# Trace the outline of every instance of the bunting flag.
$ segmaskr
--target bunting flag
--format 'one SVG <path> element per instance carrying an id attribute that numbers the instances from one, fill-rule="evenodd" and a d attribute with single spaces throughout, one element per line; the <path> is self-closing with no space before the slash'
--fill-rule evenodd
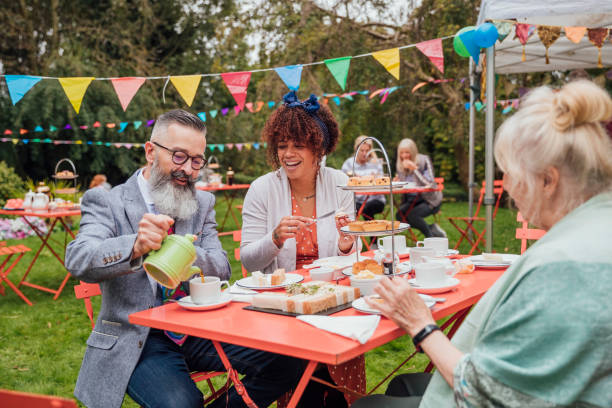
<path id="1" fill-rule="evenodd" d="M 200 112 L 196 115 L 204 122 L 206 122 L 206 113 L 204 112 Z"/>
<path id="2" fill-rule="evenodd" d="M 223 108 L 222 107 L 221 112 L 223 116 L 227 115 L 228 111 L 229 113 L 229 108 Z"/>
<path id="3" fill-rule="evenodd" d="M 474 37 L 476 34 L 476 30 L 469 30 L 459 34 L 459 36 L 463 43 L 466 49 L 474 61 L 475 64 L 479 64 L 480 48 L 475 42 Z"/>
<path id="4" fill-rule="evenodd" d="M 275 106 L 276 102 L 274 101 L 269 101 L 268 103 L 268 107 L 271 108 L 273 108 Z"/>
<path id="5" fill-rule="evenodd" d="M 352 57 L 343 57 L 332 59 L 328 59 L 324 61 L 324 62 L 328 69 L 343 91 L 345 90 L 348 74 L 350 63 Z"/>
<path id="6" fill-rule="evenodd" d="M 400 76 L 400 71 L 399 48 L 392 48 L 394 49 L 389 49 L 372 53 L 372 56 L 387 69 L 387 71 L 391 74 L 398 80 Z"/>
<path id="7" fill-rule="evenodd" d="M 299 89 L 301 81 L 302 65 L 294 65 L 290 66 L 287 66 L 274 69 L 278 75 L 288 88 L 291 90 L 297 91 Z"/>
<path id="8" fill-rule="evenodd" d="M 78 114 L 83 100 L 84 95 L 89 85 L 94 78 L 95 77 L 71 77 L 67 78 L 57 78 L 63 88 L 64 91 L 77 114 Z"/>
<path id="9" fill-rule="evenodd" d="M 127 107 L 139 89 L 146 80 L 146 78 L 140 77 L 123 77 L 119 78 L 115 78 L 111 79 L 112 84 L 119 100 L 124 111 L 126 111 Z"/>
<path id="10" fill-rule="evenodd" d="M 512 31 L 513 25 L 512 23 L 500 21 L 499 21 L 492 22 L 496 28 L 498 32 L 498 40 L 501 44 L 504 40 L 510 33 Z"/>
<path id="11" fill-rule="evenodd" d="M 598 48 L 598 67 L 601 68 L 603 67 L 601 57 L 601 48 L 608 36 L 609 32 L 608 28 L 598 28 L 594 29 L 587 29 L 588 36 L 589 40 L 592 44 Z"/>
<path id="12" fill-rule="evenodd" d="M 527 24 L 516 24 L 515 29 L 515 37 L 518 38 L 523 47 L 522 48 L 522 56 L 521 61 L 526 62 L 525 46 L 529 38 L 533 32 L 534 26 Z"/>
<path id="13" fill-rule="evenodd" d="M 142 125 L 142 121 L 134 121 L 133 124 L 135 130 L 136 130 Z"/>
<path id="14" fill-rule="evenodd" d="M 222 73 L 221 76 L 230 93 L 231 93 L 240 109 L 241 110 L 243 109 L 245 104 L 247 93 L 248 84 L 249 84 L 251 76 L 251 72 L 234 72 L 230 73 Z"/>
<path id="15" fill-rule="evenodd" d="M 197 89 L 201 79 L 201 75 L 187 75 L 183 76 L 171 76 L 170 80 L 188 106 L 192 105 Z"/>
<path id="16" fill-rule="evenodd" d="M 561 27 L 555 26 L 548 26 L 540 25 L 537 29 L 538 35 L 541 41 L 545 47 L 545 63 L 549 65 L 549 56 L 548 51 L 550 46 L 560 37 L 561 33 Z"/>
<path id="17" fill-rule="evenodd" d="M 238 143 L 235 145 L 238 150 L 238 151 L 242 151 L 243 145 L 243 143 Z"/>
<path id="18" fill-rule="evenodd" d="M 568 39 L 574 43 L 579 44 L 582 39 L 586 33 L 588 28 L 584 27 L 563 27 L 565 34 L 565 35 Z"/>
<path id="19" fill-rule="evenodd" d="M 230 151 L 233 147 L 235 145 L 232 143 L 227 143 L 226 146 Z"/>
<path id="20" fill-rule="evenodd" d="M 11 100 L 14 105 L 21 100 L 30 89 L 43 78 L 37 76 L 19 75 L 5 75 L 5 78 Z"/>
<path id="21" fill-rule="evenodd" d="M 440 71 L 443 75 L 444 71 L 444 57 L 441 39 L 434 39 L 429 41 L 421 42 L 416 44 L 416 48 L 420 50 Z"/>

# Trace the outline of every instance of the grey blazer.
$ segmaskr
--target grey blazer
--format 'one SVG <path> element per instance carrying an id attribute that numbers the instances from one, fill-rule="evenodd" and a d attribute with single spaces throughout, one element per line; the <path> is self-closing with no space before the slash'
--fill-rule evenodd
<path id="1" fill-rule="evenodd" d="M 75 278 L 88 282 L 101 284 L 102 304 L 94 329 L 87 341 L 87 346 L 74 393 L 77 398 L 89 407 L 120 407 L 131 375 L 138 361 L 150 328 L 130 324 L 127 319 L 129 314 L 156 306 L 157 299 L 140 259 L 130 262 L 139 222 L 147 210 L 145 202 L 139 189 L 136 172 L 126 182 L 108 191 L 102 188 L 96 188 L 86 191 L 82 201 L 82 218 L 78 235 L 67 247 L 65 262 L 67 268 Z M 191 219 L 175 223 L 175 234 L 201 233 L 196 241 L 197 258 L 194 264 L 202 269 L 205 274 L 218 276 L 222 279 L 229 279 L 231 271 L 226 252 L 222 248 L 217 235 L 214 206 L 214 196 L 207 192 L 197 191 L 199 209 Z"/>

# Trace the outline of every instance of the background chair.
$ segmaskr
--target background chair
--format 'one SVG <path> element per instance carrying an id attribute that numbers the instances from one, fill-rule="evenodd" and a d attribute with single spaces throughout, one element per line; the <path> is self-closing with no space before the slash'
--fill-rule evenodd
<path id="1" fill-rule="evenodd" d="M 235 230 L 232 235 L 234 243 L 235 242 L 241 243 L 241 230 Z M 236 260 L 240 262 L 240 246 L 237 246 L 239 247 L 234 249 L 234 255 Z M 247 277 L 248 273 L 248 272 L 245 268 L 241 262 L 242 274 L 243 277 Z"/>
<path id="2" fill-rule="evenodd" d="M 521 240 L 521 255 L 525 252 L 527 248 L 527 240 L 537 240 L 541 238 L 547 231 L 540 229 L 530 229 L 527 221 L 523 217 L 519 211 L 517 214 L 517 221 L 521 224 L 521 228 L 516 228 L 516 238 Z"/>
<path id="3" fill-rule="evenodd" d="M 454 248 L 456 250 L 464 239 L 472 246 L 468 254 L 470 256 L 479 246 L 482 250 L 485 243 L 484 235 L 487 228 L 483 228 L 481 232 L 474 226 L 474 222 L 479 221 L 485 222 L 485 217 L 479 217 L 479 214 L 485 193 L 486 184 L 483 180 L 476 211 L 473 217 L 447 217 L 450 223 L 458 230 L 461 235 Z M 496 197 L 496 202 L 493 214 L 493 220 L 495 219 L 503 192 L 503 180 L 494 180 L 494 185 L 493 192 Z M 470 238 L 470 231 L 475 236 Z M 460 225 L 462 223 L 466 226 Z"/>
<path id="4" fill-rule="evenodd" d="M 29 393 L 7 390 L 0 390 L 0 407 L 7 408 L 78 408 L 77 404 L 74 400 L 53 396 Z"/>
<path id="5" fill-rule="evenodd" d="M 93 312 L 93 307 L 91 301 L 91 297 L 101 295 L 99 284 L 80 281 L 80 284 L 74 287 L 76 298 L 84 300 L 86 311 L 91 323 L 92 329 L 93 330 L 95 323 Z M 211 379 L 218 376 L 226 374 L 225 372 L 212 372 L 192 372 L 191 377 L 194 382 L 206 381 L 211 392 L 211 396 L 205 397 L 204 404 L 210 402 L 215 399 L 223 393 L 229 388 L 229 381 L 226 382 L 223 387 L 216 390 L 212 383 Z M 4 405 L 0 403 L 0 407 L 4 407 Z"/>
<path id="6" fill-rule="evenodd" d="M 0 263 L 0 295 L 5 295 L 5 290 L 3 284 L 3 282 L 19 296 L 25 302 L 32 307 L 32 303 L 19 289 L 19 285 L 15 285 L 9 280 L 8 275 L 11 271 L 20 261 L 27 251 L 32 250 L 28 247 L 21 244 L 13 246 L 7 246 L 5 241 L 0 241 L 0 259 L 5 256 L 6 256 Z M 10 261 L 14 255 L 18 255 L 11 263 Z"/>

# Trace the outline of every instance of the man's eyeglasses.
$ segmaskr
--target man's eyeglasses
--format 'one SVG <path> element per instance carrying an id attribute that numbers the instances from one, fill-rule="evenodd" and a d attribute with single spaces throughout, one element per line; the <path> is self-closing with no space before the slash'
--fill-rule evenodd
<path id="1" fill-rule="evenodd" d="M 203 168 L 207 163 L 207 159 L 201 156 L 190 156 L 183 151 L 173 150 L 166 147 L 158 143 L 153 141 L 153 144 L 166 150 L 172 154 L 172 159 L 173 163 L 178 165 L 182 165 L 191 159 L 191 167 L 195 170 L 199 170 Z"/>

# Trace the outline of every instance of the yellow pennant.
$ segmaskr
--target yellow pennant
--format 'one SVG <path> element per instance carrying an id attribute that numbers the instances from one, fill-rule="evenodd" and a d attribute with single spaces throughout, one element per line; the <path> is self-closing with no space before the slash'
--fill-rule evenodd
<path id="1" fill-rule="evenodd" d="M 400 71 L 399 48 L 392 48 L 394 49 L 389 49 L 372 53 L 372 56 L 379 62 L 398 80 L 400 76 Z"/>
<path id="2" fill-rule="evenodd" d="M 84 142 L 81 140 L 77 140 L 76 139 L 75 144 L 80 145 Z"/>
<path id="3" fill-rule="evenodd" d="M 68 78 L 58 78 L 58 79 L 66 94 L 69 100 L 78 115 L 83 99 L 84 95 L 89 85 L 94 78 L 95 77 L 72 77 Z"/>
<path id="4" fill-rule="evenodd" d="M 188 76 L 171 76 L 170 79 L 173 84 L 177 90 L 188 106 L 191 106 L 193 102 L 199 83 L 201 79 L 201 75 L 190 75 Z"/>

